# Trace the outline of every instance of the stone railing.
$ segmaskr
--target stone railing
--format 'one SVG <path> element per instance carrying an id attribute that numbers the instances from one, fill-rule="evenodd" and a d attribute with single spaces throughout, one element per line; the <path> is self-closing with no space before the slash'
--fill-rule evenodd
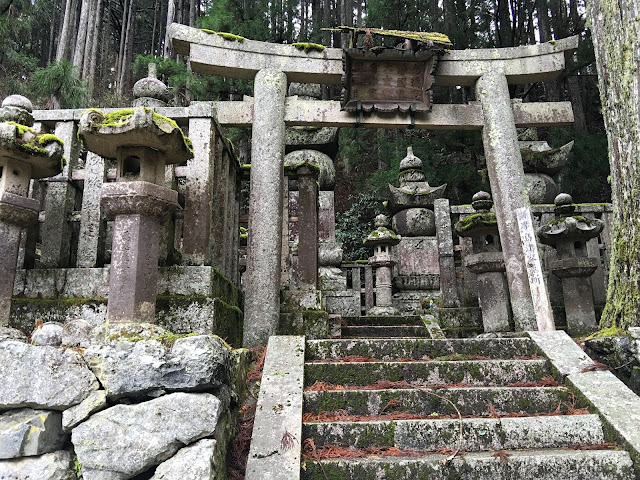
<path id="1" fill-rule="evenodd" d="M 235 338 L 241 329 L 241 300 L 238 263 L 241 167 L 232 146 L 223 133 L 212 104 L 195 102 L 189 107 L 159 107 L 155 111 L 176 121 L 193 143 L 194 158 L 185 165 L 167 166 L 165 174 L 165 185 L 178 191 L 180 207 L 165 225 L 160 242 L 158 293 L 158 321 L 177 332 L 219 333 L 222 337 Z M 115 180 L 115 162 L 83 150 L 78 138 L 78 122 L 84 110 L 41 110 L 33 112 L 37 129 L 55 134 L 63 140 L 66 164 L 61 175 L 31 182 L 30 196 L 40 201 L 41 209 L 39 223 L 22 233 L 12 312 L 15 325 L 27 331 L 35 318 L 58 320 L 69 314 L 68 307 L 82 309 L 91 303 L 91 315 L 104 316 L 102 304 L 108 293 L 108 266 L 110 262 L 113 223 L 105 218 L 100 199 L 103 185 Z M 217 323 L 221 314 L 234 324 L 223 328 Z M 194 311 L 194 300 L 197 304 L 195 315 L 179 320 L 190 309 Z M 46 304 L 45 309 L 38 306 L 35 298 Z"/>

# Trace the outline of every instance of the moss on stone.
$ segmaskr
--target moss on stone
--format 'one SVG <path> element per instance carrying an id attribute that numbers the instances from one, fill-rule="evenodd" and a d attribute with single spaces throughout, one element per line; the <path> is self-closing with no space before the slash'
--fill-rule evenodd
<path id="1" fill-rule="evenodd" d="M 494 213 L 489 212 L 487 213 L 478 213 L 470 215 L 459 221 L 456 225 L 456 230 L 462 232 L 468 231 L 474 227 L 482 225 L 485 226 L 497 226 L 497 219 Z"/>
<path id="2" fill-rule="evenodd" d="M 316 51 L 321 52 L 325 50 L 326 46 L 320 44 L 307 42 L 299 42 L 290 44 L 299 50 L 304 50 L 305 53 L 308 53 L 310 51 Z"/>
<path id="3" fill-rule="evenodd" d="M 19 136 L 21 137 L 27 132 L 36 133 L 35 129 L 32 128 L 18 123 L 13 121 L 10 121 L 5 123 L 15 126 Z"/>
<path id="4" fill-rule="evenodd" d="M 583 339 L 584 341 L 608 337 L 620 337 L 628 335 L 628 331 L 624 329 L 620 328 L 616 326 L 605 328 L 597 331 L 588 336 Z"/>
<path id="5" fill-rule="evenodd" d="M 224 40 L 233 41 L 243 42 L 246 38 L 244 37 L 226 32 L 216 32 L 218 36 L 222 37 Z"/>

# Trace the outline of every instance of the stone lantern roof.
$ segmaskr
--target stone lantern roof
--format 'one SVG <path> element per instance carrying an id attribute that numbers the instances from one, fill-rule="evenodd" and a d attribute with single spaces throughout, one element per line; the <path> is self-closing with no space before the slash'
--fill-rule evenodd
<path id="1" fill-rule="evenodd" d="M 78 134 L 87 149 L 99 155 L 109 158 L 117 158 L 118 149 L 122 147 L 144 145 L 161 153 L 167 163 L 181 164 L 194 157 L 191 142 L 173 120 L 156 113 L 151 109 L 146 107 L 137 107 L 130 109 L 123 109 L 107 114 L 95 109 L 90 109 L 85 112 L 80 119 L 79 130 Z"/>
<path id="2" fill-rule="evenodd" d="M 407 147 L 407 156 L 401 161 L 400 166 L 399 180 L 400 186 L 399 188 L 389 184 L 388 209 L 394 214 L 401 210 L 409 208 L 432 208 L 435 200 L 443 197 L 446 188 L 446 184 L 436 187 L 431 187 L 425 178 L 422 168 L 422 163 L 421 159 L 414 155 L 411 147 Z"/>
<path id="3" fill-rule="evenodd" d="M 42 134 L 33 129 L 32 104 L 27 98 L 19 95 L 12 95 L 4 99 L 0 111 L 0 157 L 19 161 L 31 165 L 30 178 L 40 178 L 54 176 L 61 172 L 64 163 L 63 154 L 63 141 L 53 134 Z"/>
<path id="4" fill-rule="evenodd" d="M 481 191 L 472 196 L 472 206 L 476 212 L 457 222 L 454 227 L 457 234 L 463 237 L 478 237 L 496 233 L 498 232 L 496 213 L 490 212 L 493 202 L 489 193 Z"/>
<path id="5" fill-rule="evenodd" d="M 602 232 L 604 225 L 602 221 L 597 219 L 590 219 L 580 215 L 572 215 L 575 211 L 575 206 L 571 196 L 565 193 L 561 193 L 554 199 L 556 219 L 549 222 L 538 229 L 537 234 L 542 244 L 555 245 L 559 243 L 565 243 L 579 241 L 586 241 L 597 236 Z"/>
<path id="6" fill-rule="evenodd" d="M 389 223 L 388 219 L 385 215 L 381 214 L 376 217 L 375 224 L 377 228 L 371 232 L 363 242 L 366 247 L 374 247 L 378 245 L 384 245 L 393 246 L 400 243 L 401 237 L 388 228 Z"/>

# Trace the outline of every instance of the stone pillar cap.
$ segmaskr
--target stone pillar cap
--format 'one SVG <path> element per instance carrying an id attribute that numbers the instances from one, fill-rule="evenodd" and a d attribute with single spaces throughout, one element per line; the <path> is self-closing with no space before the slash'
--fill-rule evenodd
<path id="1" fill-rule="evenodd" d="M 32 115 L 33 107 L 31 101 L 22 95 L 15 94 L 7 97 L 3 100 L 0 110 L 0 122 L 7 122 L 11 121 L 21 125 L 24 125 L 30 127 L 34 125 L 34 119 Z"/>
<path id="2" fill-rule="evenodd" d="M 493 202 L 491 196 L 488 192 L 480 191 L 475 194 L 472 198 L 472 207 L 478 212 L 486 212 L 490 210 L 493 205 Z"/>

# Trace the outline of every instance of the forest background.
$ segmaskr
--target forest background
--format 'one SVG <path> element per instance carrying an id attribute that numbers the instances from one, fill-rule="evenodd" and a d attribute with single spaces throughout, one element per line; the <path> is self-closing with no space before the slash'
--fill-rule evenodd
<path id="1" fill-rule="evenodd" d="M 334 47 L 344 46 L 345 36 L 322 29 L 340 25 L 441 32 L 449 36 L 455 49 L 517 46 L 557 40 L 579 34 L 579 48 L 558 81 L 512 86 L 511 96 L 525 102 L 571 100 L 576 122 L 571 128 L 537 129 L 537 136 L 555 148 L 573 139 L 575 143 L 570 160 L 559 181 L 561 190 L 573 195 L 575 202 L 610 202 L 608 146 L 602 118 L 593 47 L 586 19 L 585 0 L 157 0 L 0 0 L 0 97 L 20 93 L 30 98 L 38 108 L 110 107 L 131 105 L 132 84 L 146 74 L 148 62 L 156 61 L 161 79 L 172 89 L 174 105 L 186 105 L 193 100 L 218 100 L 241 99 L 243 94 L 252 95 L 252 82 L 192 74 L 187 60 L 174 54 L 165 33 L 171 22 L 240 35 L 247 38 L 279 43 L 312 42 Z M 398 165 L 410 145 L 421 159 L 430 185 L 448 184 L 447 196 L 454 205 L 468 203 L 475 192 L 489 189 L 480 132 L 449 132 L 342 128 L 339 135 L 336 197 L 339 237 L 345 244 L 347 259 L 365 256 L 362 239 L 376 213 L 381 212 L 388 182 L 397 184 Z M 463 103 L 474 100 L 473 88 L 440 88 L 435 85 L 434 103 Z M 250 130 L 232 129 L 231 136 L 245 162 L 249 162 Z M 322 90 L 324 99 L 339 99 L 340 89 L 327 87 Z"/>

